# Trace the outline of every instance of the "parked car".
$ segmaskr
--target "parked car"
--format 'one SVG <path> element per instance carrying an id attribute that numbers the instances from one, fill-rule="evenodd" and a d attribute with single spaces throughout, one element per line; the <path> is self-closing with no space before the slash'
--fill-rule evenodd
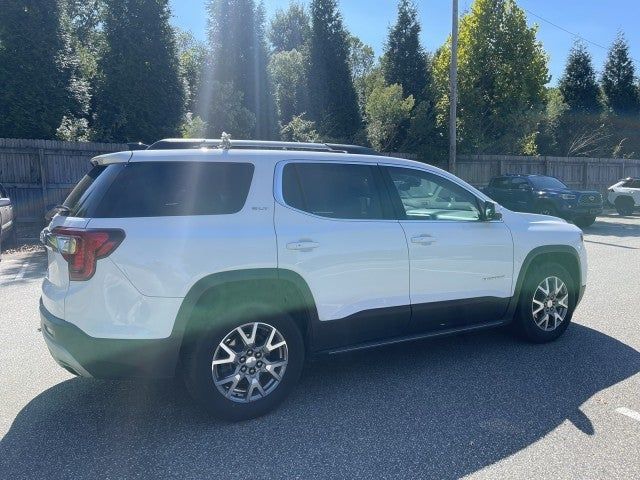
<path id="1" fill-rule="evenodd" d="M 54 359 L 71 373 L 89 377 L 171 377 L 179 371 L 193 397 L 215 415 L 236 421 L 264 414 L 283 400 L 297 381 L 306 358 L 510 324 L 527 340 L 539 343 L 555 340 L 565 331 L 586 286 L 586 253 L 580 228 L 549 216 L 514 213 L 494 203 L 487 196 L 448 172 L 410 160 L 348 153 L 292 143 L 257 142 L 251 149 L 237 148 L 232 147 L 136 151 L 107 154 L 93 158 L 93 169 L 77 185 L 40 236 L 48 251 L 48 272 L 42 286 L 40 309 L 43 336 Z"/>
<path id="2" fill-rule="evenodd" d="M 558 217 L 571 221 L 581 228 L 585 228 L 593 224 L 596 218 L 603 210 L 603 204 L 602 195 L 596 191 L 580 191 L 572 190 L 555 177 L 530 174 L 515 174 L 494 177 L 484 191 L 488 196 L 507 208 L 520 212 L 530 212 Z"/>
<path id="3" fill-rule="evenodd" d="M 619 214 L 625 216 L 632 215 L 633 211 L 640 206 L 640 178 L 627 178 L 620 181 L 608 188 L 608 192 L 607 199 L 610 204 L 614 206 Z"/>
<path id="4" fill-rule="evenodd" d="M 0 183 L 0 252 L 4 248 L 16 245 L 16 235 L 17 231 L 15 226 L 15 222 L 13 206 L 10 198 L 9 198 L 7 190 Z"/>

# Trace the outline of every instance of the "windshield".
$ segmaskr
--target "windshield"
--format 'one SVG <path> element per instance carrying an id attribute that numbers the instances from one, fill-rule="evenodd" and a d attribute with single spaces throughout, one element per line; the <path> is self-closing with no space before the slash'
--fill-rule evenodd
<path id="1" fill-rule="evenodd" d="M 539 189 L 567 189 L 568 187 L 563 183 L 559 180 L 553 177 L 539 176 L 534 177 L 529 178 L 534 188 Z"/>

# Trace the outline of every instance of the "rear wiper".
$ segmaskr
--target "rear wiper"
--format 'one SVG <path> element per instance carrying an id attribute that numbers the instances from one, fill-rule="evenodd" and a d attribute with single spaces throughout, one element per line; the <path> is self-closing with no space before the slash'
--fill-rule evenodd
<path id="1" fill-rule="evenodd" d="M 48 223 L 56 214 L 67 215 L 71 210 L 71 208 L 65 205 L 57 205 L 53 207 L 45 214 L 45 219 Z"/>

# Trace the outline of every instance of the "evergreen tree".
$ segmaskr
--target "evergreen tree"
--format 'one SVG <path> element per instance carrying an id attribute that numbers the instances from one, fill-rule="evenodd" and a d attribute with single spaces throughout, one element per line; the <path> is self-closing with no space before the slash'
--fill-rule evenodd
<path id="1" fill-rule="evenodd" d="M 388 38 L 386 43 L 383 64 L 386 83 L 390 85 L 398 83 L 402 86 L 404 94 L 408 96 L 412 95 L 416 101 L 422 100 L 427 81 L 427 75 L 425 59 L 425 53 L 420 44 L 419 38 L 421 27 L 418 21 L 417 9 L 411 0 L 400 0 L 398 7 L 398 14 L 396 24 L 390 29 Z"/>
<path id="2" fill-rule="evenodd" d="M 537 27 L 528 27 L 525 12 L 512 0 L 475 0 L 469 13 L 460 20 L 458 52 L 459 140 L 460 152 L 489 153 L 524 153 L 523 145 L 531 138 L 544 107 L 545 85 L 548 81 L 547 58 L 541 44 L 536 38 Z M 437 94 L 437 116 L 439 126 L 446 131 L 449 119 L 449 88 L 450 40 L 436 54 L 433 63 L 434 83 Z"/>
<path id="3" fill-rule="evenodd" d="M 274 52 L 278 52 L 294 50 L 301 51 L 308 41 L 310 36 L 310 19 L 303 5 L 293 1 L 286 10 L 280 10 L 276 12 L 274 18 L 271 20 L 268 31 L 268 37 Z"/>
<path id="4" fill-rule="evenodd" d="M 167 0 L 111 0 L 108 4 L 105 15 L 104 28 L 107 49 L 100 63 L 101 76 L 96 97 L 96 134 L 101 140 L 116 141 L 140 141 L 151 142 L 160 138 L 177 135 L 183 116 L 185 100 L 184 86 L 180 76 L 180 69 L 174 33 L 169 23 L 170 13 Z"/>
<path id="5" fill-rule="evenodd" d="M 640 101 L 638 91 L 635 82 L 635 69 L 629 53 L 629 47 L 627 42 L 623 35 L 619 34 L 613 44 L 609 51 L 602 76 L 601 83 L 605 101 L 608 107 L 617 115 L 623 116 L 632 115 L 636 115 L 640 109 Z"/>
<path id="6" fill-rule="evenodd" d="M 562 94 L 564 102 L 569 106 L 569 113 L 593 114 L 600 111 L 599 92 L 594 68 L 593 68 L 591 56 L 582 42 L 576 42 L 570 52 L 565 69 L 564 73 L 559 83 L 559 89 Z"/>
<path id="7" fill-rule="evenodd" d="M 262 6 L 256 6 L 254 0 L 211 0 L 207 3 L 208 17 L 208 36 L 210 52 L 210 76 L 203 96 L 210 98 L 214 94 L 210 91 L 215 85 L 230 84 L 241 94 L 244 106 L 256 116 L 255 130 L 251 136 L 262 138 L 272 138 L 275 133 L 274 111 L 267 71 L 267 49 L 264 28 L 264 12 Z"/>
<path id="8" fill-rule="evenodd" d="M 356 92 L 352 82 L 349 66 L 349 39 L 338 10 L 336 0 L 312 0 L 311 7 L 312 29 L 309 50 L 308 78 L 310 97 L 310 118 L 317 123 L 320 136 L 347 141 L 352 140 L 361 127 L 361 121 Z"/>
<path id="9" fill-rule="evenodd" d="M 75 114 L 78 108 L 78 100 L 71 84 L 74 59 L 70 57 L 61 26 L 61 13 L 58 0 L 0 0 L 0 137 L 33 138 L 54 138 L 64 116 Z"/>

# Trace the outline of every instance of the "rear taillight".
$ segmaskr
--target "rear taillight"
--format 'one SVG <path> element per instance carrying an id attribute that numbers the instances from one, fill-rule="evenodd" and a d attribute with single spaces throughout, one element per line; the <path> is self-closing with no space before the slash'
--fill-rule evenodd
<path id="1" fill-rule="evenodd" d="M 84 281 L 90 279 L 95 273 L 97 260 L 108 256 L 118 247 L 125 237 L 124 231 L 117 229 L 104 229 L 84 230 L 72 228 L 59 227 L 52 230 L 46 244 L 60 252 L 68 264 L 69 280 Z"/>

